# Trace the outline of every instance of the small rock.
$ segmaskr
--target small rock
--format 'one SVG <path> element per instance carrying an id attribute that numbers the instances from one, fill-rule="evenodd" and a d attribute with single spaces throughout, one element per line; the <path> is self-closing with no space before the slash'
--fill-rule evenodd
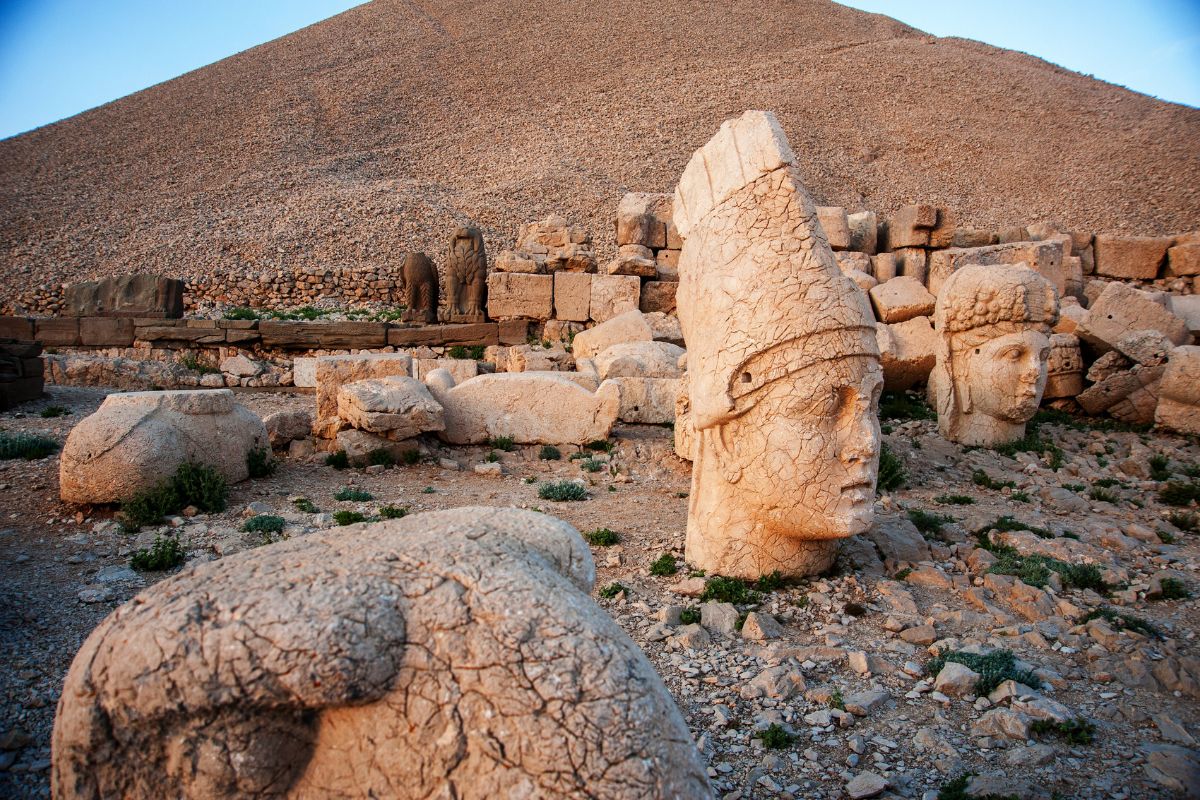
<path id="1" fill-rule="evenodd" d="M 934 689 L 948 696 L 962 696 L 973 694 L 981 675 L 964 665 L 954 662 L 947 662 L 937 676 L 935 680 Z"/>
<path id="2" fill-rule="evenodd" d="M 711 601 L 701 604 L 701 625 L 711 632 L 727 636 L 732 636 L 737 633 L 738 612 L 735 606 L 729 603 Z"/>
<path id="3" fill-rule="evenodd" d="M 749 612 L 741 630 L 743 638 L 756 641 L 779 638 L 783 632 L 782 628 L 773 615 L 761 612 Z"/>
<path id="4" fill-rule="evenodd" d="M 892 694 L 884 689 L 854 693 L 845 697 L 844 702 L 845 710 L 857 716 L 867 716 L 885 707 L 892 699 Z"/>
<path id="5" fill-rule="evenodd" d="M 89 587 L 83 589 L 78 592 L 78 598 L 81 602 L 89 604 L 104 602 L 112 598 L 112 591 L 106 587 Z"/>
<path id="6" fill-rule="evenodd" d="M 847 783 L 845 788 L 848 796 L 854 800 L 878 796 L 889 786 L 888 781 L 878 774 L 870 771 L 865 771 L 857 775 Z"/>

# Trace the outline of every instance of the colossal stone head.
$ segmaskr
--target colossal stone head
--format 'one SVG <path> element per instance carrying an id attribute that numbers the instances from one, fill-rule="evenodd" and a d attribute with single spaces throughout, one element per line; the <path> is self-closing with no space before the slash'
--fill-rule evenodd
<path id="1" fill-rule="evenodd" d="M 1040 403 L 1046 383 L 1051 329 L 1057 320 L 1058 298 L 1052 283 L 1022 264 L 1013 267 L 971 265 L 956 271 L 942 287 L 935 310 L 935 326 L 940 337 L 931 382 L 937 406 L 940 433 L 948 439 L 967 445 L 991 445 L 1020 439 Z"/>
<path id="2" fill-rule="evenodd" d="M 840 272 L 801 180 L 788 142 L 772 113 L 752 111 L 723 124 L 717 135 L 691 158 L 675 194 L 674 221 L 684 239 L 681 257 L 678 311 L 687 346 L 691 420 L 697 433 L 686 555 L 694 565 L 726 576 L 755 577 L 778 570 L 786 574 L 809 574 L 828 568 L 836 552 L 836 540 L 865 531 L 872 522 L 880 437 L 876 411 L 882 380 L 873 318 L 864 294 Z"/>

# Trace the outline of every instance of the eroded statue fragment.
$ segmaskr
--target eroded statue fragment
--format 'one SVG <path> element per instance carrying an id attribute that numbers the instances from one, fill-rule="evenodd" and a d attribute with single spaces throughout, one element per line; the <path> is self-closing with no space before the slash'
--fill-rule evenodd
<path id="1" fill-rule="evenodd" d="M 481 231 L 473 227 L 463 227 L 456 231 L 450 243 L 446 263 L 446 285 L 449 321 L 454 323 L 485 322 L 485 300 L 487 280 L 487 258 Z"/>
<path id="2" fill-rule="evenodd" d="M 429 324 L 437 324 L 438 298 L 438 275 L 435 265 L 423 252 L 408 253 L 402 266 L 402 274 L 404 285 L 406 308 L 402 315 L 402 321 Z"/>
<path id="3" fill-rule="evenodd" d="M 873 317 L 862 292 L 841 273 L 798 174 L 794 156 L 773 114 L 754 110 L 724 124 L 712 140 L 692 156 L 675 193 L 674 218 L 684 242 L 680 259 L 679 314 L 687 347 L 690 415 L 695 431 L 693 476 L 686 545 L 687 560 L 711 573 L 752 578 L 778 570 L 793 576 L 826 570 L 835 556 L 837 539 L 866 531 L 872 522 L 880 437 L 876 413 L 882 378 Z"/>
<path id="4" fill-rule="evenodd" d="M 939 336 L 935 367 L 930 379 L 930 391 L 936 402 L 939 430 L 945 438 L 963 444 L 988 446 L 1017 440 L 1025 436 L 1025 424 L 1037 412 L 1047 380 L 1047 363 L 1051 348 L 1049 337 L 1058 315 L 1058 298 L 1052 283 L 1024 265 L 1008 266 L 969 265 L 956 271 L 942 287 L 935 311 L 935 326 Z"/>
<path id="5" fill-rule="evenodd" d="M 461 798 L 711 798 L 705 768 L 670 695 L 639 647 L 587 595 L 596 577 L 590 550 L 576 530 L 560 520 L 525 510 L 475 507 L 436 512 L 306 536 L 190 568 L 149 588 L 110 615 L 87 639 L 67 674 L 52 739 L 52 789 L 55 798 Z"/>

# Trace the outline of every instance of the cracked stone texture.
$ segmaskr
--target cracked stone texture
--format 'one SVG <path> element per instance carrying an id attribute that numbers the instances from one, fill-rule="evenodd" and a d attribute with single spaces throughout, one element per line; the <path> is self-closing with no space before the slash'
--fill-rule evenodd
<path id="1" fill-rule="evenodd" d="M 188 460 L 216 468 L 231 484 L 248 478 L 246 456 L 250 450 L 270 447 L 267 431 L 260 417 L 235 402 L 229 389 L 121 393 L 109 395 L 97 411 L 80 422 L 67 437 L 60 459 L 60 496 L 64 502 L 83 504 L 114 503 L 154 486 Z"/>
<path id="2" fill-rule="evenodd" d="M 1023 438 L 1026 423 L 1036 413 L 1046 385 L 1051 329 L 1058 319 L 1058 299 L 1054 287 L 1045 277 L 1025 267 L 969 265 L 951 274 L 938 297 L 933 327 L 940 333 L 934 369 L 930 376 L 930 396 L 935 398 L 940 433 L 949 440 L 970 445 L 994 445 Z"/>
<path id="3" fill-rule="evenodd" d="M 1050 353 L 1047 362 L 1047 380 L 1042 399 L 1073 398 L 1083 390 L 1083 360 L 1078 337 L 1068 333 L 1054 333 L 1049 337 Z"/>
<path id="4" fill-rule="evenodd" d="M 443 410 L 422 382 L 406 376 L 390 376 L 382 378 L 365 380 L 343 385 L 338 393 L 338 411 L 341 418 L 355 428 L 375 433 L 388 434 L 397 439 L 411 438 L 421 433 L 444 429 Z"/>
<path id="5" fill-rule="evenodd" d="M 676 189 L 673 218 L 684 241 L 680 259 L 679 316 L 688 349 L 689 419 L 696 431 L 686 547 L 687 561 L 711 573 L 752 578 L 778 570 L 786 574 L 812 574 L 830 566 L 838 539 L 866 531 L 871 524 L 880 436 L 876 413 L 882 378 L 873 316 L 862 292 L 841 273 L 797 172 L 795 157 L 773 114 L 750 110 L 738 119 L 726 121 L 711 141 L 693 155 Z"/>
<path id="6" fill-rule="evenodd" d="M 1185 433 L 1200 434 L 1200 346 L 1188 345 L 1172 349 L 1159 389 L 1159 397 L 1155 412 L 1155 422 L 1160 426 Z"/>
<path id="7" fill-rule="evenodd" d="M 498 373 L 478 376 L 457 385 L 445 370 L 433 370 L 427 379 L 431 393 L 444 409 L 445 429 L 438 434 L 443 440 L 456 444 L 479 444 L 496 437 L 510 436 L 519 444 L 583 444 L 608 437 L 618 417 L 620 406 L 620 391 L 616 384 L 609 381 L 602 382 L 594 393 L 570 378 L 551 372 Z"/>
<path id="8" fill-rule="evenodd" d="M 313 431 L 314 435 L 324 438 L 333 438 L 343 426 L 338 414 L 338 395 L 343 384 L 393 375 L 412 376 L 412 358 L 406 354 L 395 353 L 391 354 L 365 354 L 317 357 L 315 370 L 317 411 Z"/>
<path id="9" fill-rule="evenodd" d="M 193 567 L 148 589 L 110 615 L 87 639 L 68 673 L 54 728 L 52 782 L 56 798 L 456 797 L 698 798 L 712 796 L 703 766 L 672 698 L 639 648 L 586 594 L 596 573 L 588 547 L 573 527 L 552 517 L 514 509 L 467 507 L 313 535 Z"/>

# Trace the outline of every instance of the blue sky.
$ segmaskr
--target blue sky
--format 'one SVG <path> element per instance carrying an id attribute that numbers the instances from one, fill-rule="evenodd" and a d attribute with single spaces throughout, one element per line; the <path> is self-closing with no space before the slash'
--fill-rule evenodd
<path id="1" fill-rule="evenodd" d="M 64 118 L 265 42 L 358 5 L 361 0 L 0 0 L 0 139 Z M 846 0 L 846 5 L 887 15 L 939 36 L 961 36 L 1036 55 L 1073 70 L 1161 98 L 1200 107 L 1200 0 Z"/>

